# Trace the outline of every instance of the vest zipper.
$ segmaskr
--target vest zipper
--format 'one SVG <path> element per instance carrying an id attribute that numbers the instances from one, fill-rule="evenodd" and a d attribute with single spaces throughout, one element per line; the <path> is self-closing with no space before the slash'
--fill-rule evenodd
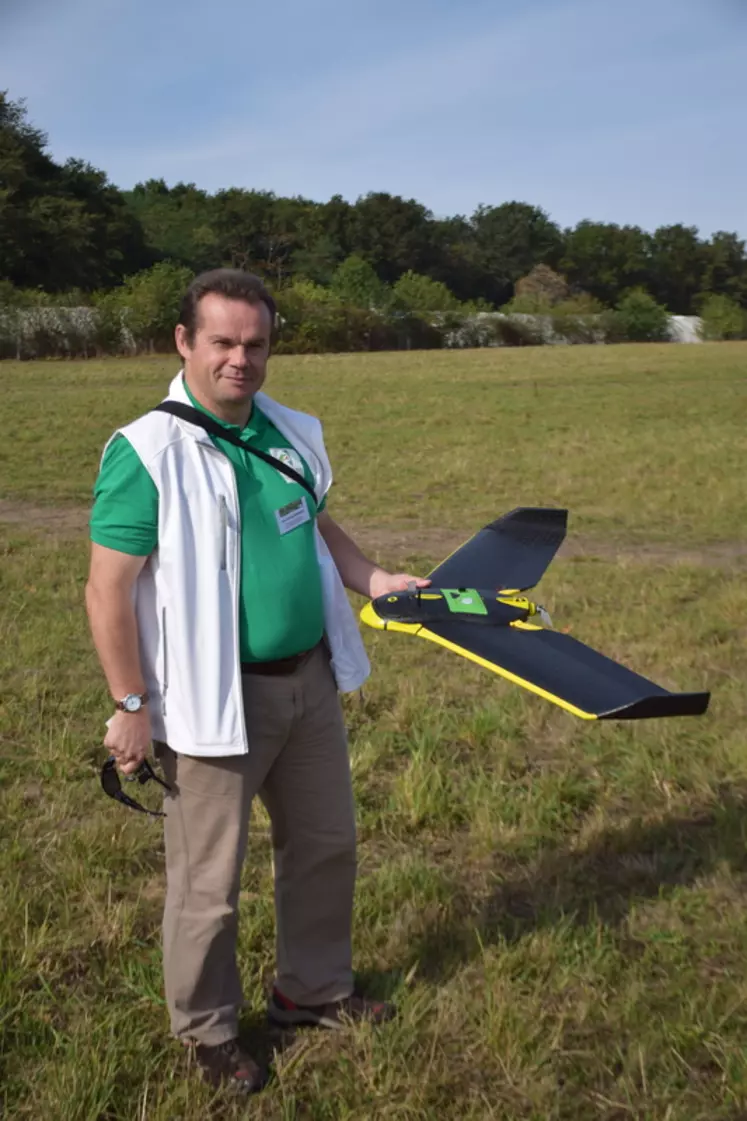
<path id="1" fill-rule="evenodd" d="M 220 494 L 219 499 L 220 537 L 220 567 L 221 571 L 227 571 L 227 547 L 228 525 L 227 503 L 225 495 Z"/>
<path id="2" fill-rule="evenodd" d="M 235 645 L 235 664 L 237 668 L 241 665 L 239 631 L 239 602 L 241 527 L 241 513 L 238 496 L 238 487 L 233 466 L 228 457 L 211 441 L 202 443 L 206 449 L 227 461 L 231 476 L 232 495 L 236 514 L 236 544 L 234 548 L 234 559 L 233 602 Z M 223 535 L 221 558 L 221 569 L 227 571 L 227 504 L 225 496 L 221 494 L 220 501 L 221 521 L 226 518 L 226 531 Z M 241 672 L 239 667 L 237 676 L 239 683 L 237 701 L 244 731 L 244 743 L 245 753 L 248 753 L 248 739 L 243 700 L 243 690 L 241 682 Z"/>
<path id="3" fill-rule="evenodd" d="M 166 618 L 166 610 L 164 606 L 162 609 L 162 622 L 163 662 L 162 708 L 163 715 L 166 716 L 166 700 L 168 689 L 168 654 L 167 641 Z"/>

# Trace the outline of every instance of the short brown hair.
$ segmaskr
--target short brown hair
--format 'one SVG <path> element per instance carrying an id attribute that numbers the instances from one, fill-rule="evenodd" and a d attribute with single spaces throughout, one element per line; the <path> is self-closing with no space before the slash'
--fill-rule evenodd
<path id="1" fill-rule="evenodd" d="M 180 306 L 179 321 L 185 328 L 188 344 L 192 345 L 197 326 L 199 304 L 203 297 L 212 293 L 218 294 L 230 299 L 239 300 L 254 305 L 261 302 L 267 306 L 271 317 L 271 330 L 275 328 L 277 312 L 275 301 L 258 276 L 239 269 L 219 268 L 204 272 L 195 277 L 185 292 Z"/>

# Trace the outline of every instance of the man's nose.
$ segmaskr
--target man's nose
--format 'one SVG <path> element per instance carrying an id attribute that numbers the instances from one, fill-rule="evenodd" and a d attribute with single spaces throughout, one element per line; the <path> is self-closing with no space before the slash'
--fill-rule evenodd
<path id="1" fill-rule="evenodd" d="M 232 348 L 230 360 L 231 360 L 231 364 L 237 368 L 244 368 L 248 363 L 248 356 L 245 346 L 240 345 Z"/>

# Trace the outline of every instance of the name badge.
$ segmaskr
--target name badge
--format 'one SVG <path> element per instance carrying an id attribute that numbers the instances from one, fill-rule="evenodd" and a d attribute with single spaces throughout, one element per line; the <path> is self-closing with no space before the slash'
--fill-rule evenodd
<path id="1" fill-rule="evenodd" d="M 287 533 L 310 520 L 310 516 L 305 497 L 301 497 L 292 501 L 275 511 L 279 532 L 282 536 Z"/>

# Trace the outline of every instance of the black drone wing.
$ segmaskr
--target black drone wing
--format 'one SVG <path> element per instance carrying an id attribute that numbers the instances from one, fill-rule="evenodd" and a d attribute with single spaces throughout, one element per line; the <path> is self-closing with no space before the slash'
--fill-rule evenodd
<path id="1" fill-rule="evenodd" d="M 567 510 L 548 508 L 518 508 L 486 526 L 437 566 L 429 575 L 434 586 L 447 587 L 472 587 L 504 589 L 519 591 L 534 587 L 540 580 L 564 539 L 567 525 Z"/>
<path id="2" fill-rule="evenodd" d="M 512 626 L 479 627 L 460 620 L 421 626 L 417 633 L 471 660 L 584 719 L 634 719 L 703 714 L 707 710 L 710 694 L 706 692 L 688 693 L 672 693 L 568 635 L 540 628 Z"/>

